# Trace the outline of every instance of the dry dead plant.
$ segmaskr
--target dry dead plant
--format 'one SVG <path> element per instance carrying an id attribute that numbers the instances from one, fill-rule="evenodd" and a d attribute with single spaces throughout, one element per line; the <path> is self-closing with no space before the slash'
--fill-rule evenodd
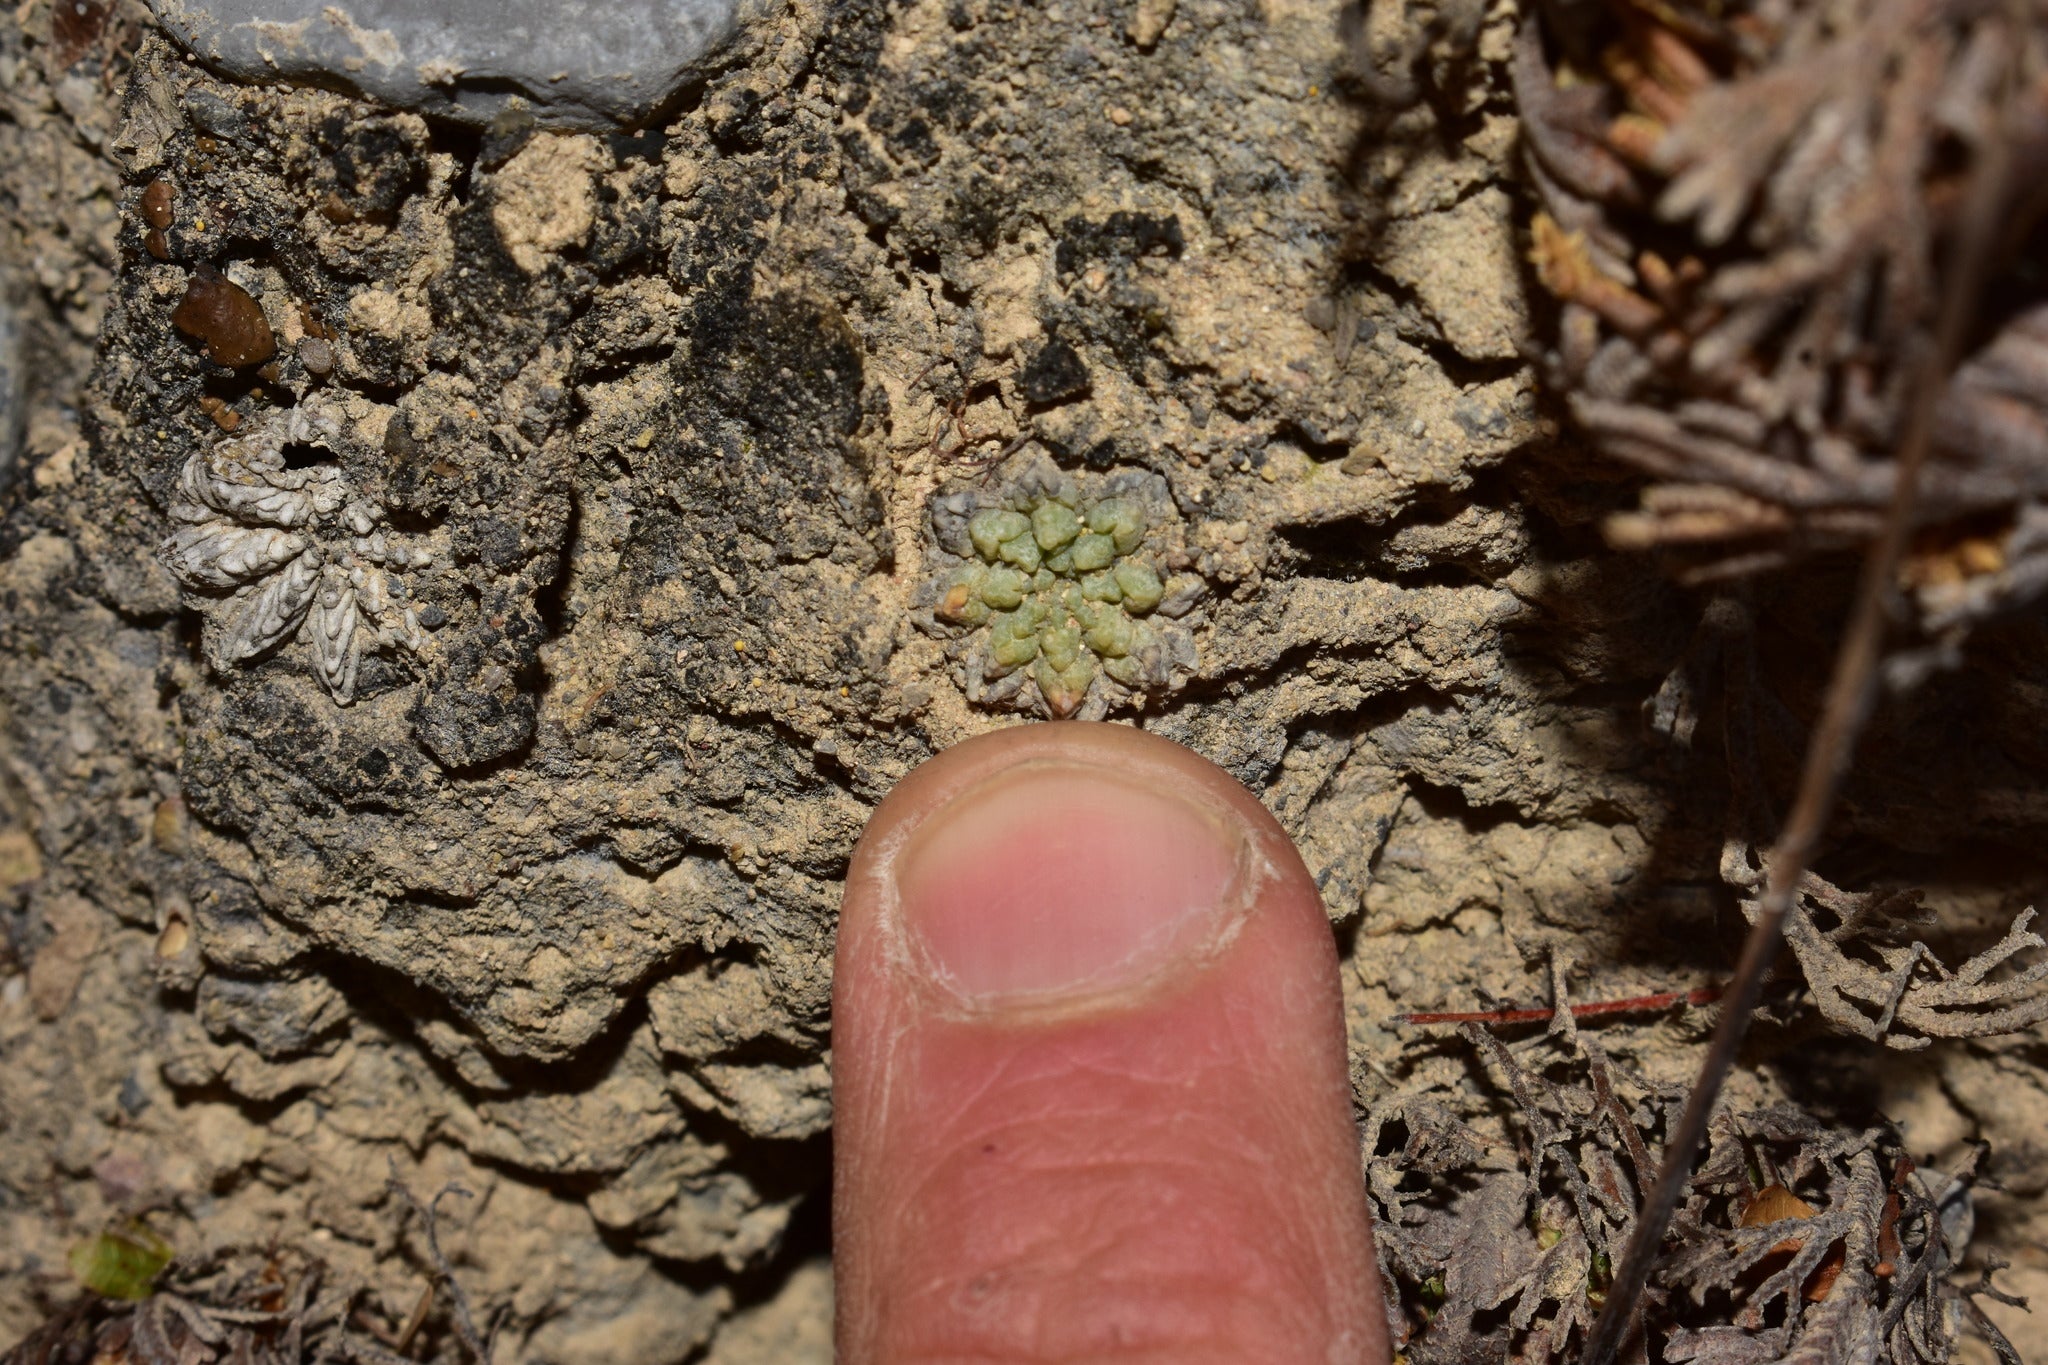
<path id="1" fill-rule="evenodd" d="M 2027 1027 L 2048 1014 L 2031 918 L 1951 972 L 1922 943 L 1889 935 L 1905 898 L 1842 892 L 1808 873 L 1881 680 L 1905 683 L 1950 658 L 1975 625 L 2037 599 L 2048 586 L 2048 275 L 2040 269 L 2048 193 L 2048 3 L 2043 0 L 1545 0 L 1521 9 L 1507 66 L 1534 198 L 1530 260 L 1558 309 L 1537 361 L 1547 385 L 1595 449 L 1650 476 L 1638 507 L 1606 525 L 1614 545 L 1657 552 L 1688 582 L 1738 579 L 1826 552 L 1863 551 L 1864 568 L 1790 809 L 1770 851 L 1732 845 L 1725 869 L 1753 922 L 1695 1085 L 1682 1095 L 1641 1096 L 1642 1123 L 1616 1122 L 1605 1061 L 1588 1056 L 1589 1084 L 1567 1097 L 1480 1033 L 1527 1118 L 1533 1175 L 1478 1163 L 1444 1176 L 1446 1153 L 1471 1145 L 1438 1110 L 1411 1107 L 1370 1127 L 1375 1142 L 1403 1129 L 1398 1162 L 1376 1148 L 1369 1169 L 1387 1228 L 1386 1266 L 1428 1322 L 1407 1353 L 1417 1365 L 1509 1358 L 1597 1365 L 1649 1357 L 1716 1365 L 1769 1361 L 1945 1363 L 1961 1320 L 1978 1321 L 2006 1361 L 2018 1359 L 1973 1305 L 1989 1286 L 1942 1290 L 1955 1254 L 1924 1186 L 1908 1191 L 1889 1129 L 1809 1153 L 1805 1236 L 1744 1232 L 1732 1256 L 1752 1273 L 1791 1243 L 1800 1272 L 1776 1265 L 1759 1285 L 1734 1273 L 1707 1182 L 1733 1158 L 1717 1097 L 1787 939 L 1824 1017 L 1841 1029 L 1900 1048 Z M 1371 131 L 1396 128 L 1419 105 L 1462 107 L 1456 76 L 1476 50 L 1475 23 L 1409 25 L 1417 41 L 1377 45 L 1371 3 L 1351 31 Z M 1693 723 L 1682 684 L 1653 702 L 1652 723 L 1683 742 Z M 1456 1216 L 1440 1227 L 1408 1192 L 1420 1176 Z M 1514 1229 L 1532 1207 L 1541 1258 L 1516 1260 Z M 1808 1274 L 1828 1264 L 1839 1289 L 1807 1311 Z M 1903 1279 L 1892 1242 L 1918 1239 Z"/>
<path id="2" fill-rule="evenodd" d="M 1411 1365 L 1560 1365 L 1577 1360 L 1612 1289 L 1615 1261 L 1635 1222 L 1640 1186 L 1655 1173 L 1687 1092 L 1637 1076 L 1579 1031 L 1512 1044 L 1467 1024 L 1465 1041 L 1484 1074 L 1510 1142 L 1491 1141 L 1477 1129 L 1473 1090 L 1459 1074 L 1438 1068 L 1435 1080 L 1372 1105 L 1364 1119 L 1368 1179 L 1398 1348 Z M 1632 1357 L 1695 1365 L 1848 1365 L 1946 1365 L 1965 1330 L 1979 1331 L 2007 1365 L 2018 1365 L 2018 1354 L 1976 1308 L 1975 1297 L 2006 1298 L 1983 1277 L 1960 1284 L 1953 1271 L 1968 1250 L 1979 1149 L 1965 1168 L 1948 1174 L 1914 1166 L 1891 1127 L 1835 1129 L 1784 1105 L 1743 1113 L 1720 1112 L 1709 1129 L 1705 1158 L 1691 1175 L 1640 1305 L 1643 1330 Z"/>
<path id="3" fill-rule="evenodd" d="M 1914 535 L 1899 576 L 1923 628 L 1950 632 L 2034 598 L 2048 585 L 2048 286 L 2036 269 L 2048 152 L 2048 11 L 2036 0 L 1769 0 L 1726 6 L 1609 2 L 1539 7 L 1521 26 L 1510 68 L 1537 200 L 1530 259 L 1561 310 L 1544 372 L 1597 448 L 1653 476 L 1638 509 L 1609 521 L 1614 544 L 1665 551 L 1689 580 L 1727 578 L 1876 540 L 1899 483 L 1898 451 L 1941 312 L 1960 283 L 1944 265 L 1966 224 L 1969 174 L 1993 145 L 2011 166 L 1991 211 L 1999 224 L 1976 268 L 1999 284 L 1962 344 L 1952 381 L 1934 403 L 1928 454 L 1909 521 Z"/>
<path id="4" fill-rule="evenodd" d="M 1606 1365 L 1647 1330 L 1651 1287 L 1721 1088 L 1787 935 L 1828 1017 L 1866 1036 L 1912 1038 L 2035 1018 L 2030 969 L 1988 979 L 2034 940 L 2021 923 L 2004 943 L 1947 979 L 1919 945 L 1856 959 L 1815 929 L 1805 880 L 1890 655 L 1898 678 L 1953 650 L 1973 624 L 2033 598 L 2048 580 L 2048 294 L 2034 262 L 2048 163 L 2048 9 L 2038 0 L 1762 0 L 1730 6 L 1612 0 L 1546 6 L 1523 17 L 1510 65 L 1536 197 L 1531 262 L 1561 309 L 1545 375 L 1596 448 L 1652 476 L 1640 510 L 1611 520 L 1608 537 L 1622 547 L 1664 550 L 1693 581 L 1752 574 L 1824 549 L 1863 548 L 1864 569 L 1791 807 L 1771 851 L 1749 867 L 1752 923 L 1723 1014 L 1584 1351 L 1587 1365 Z"/>
<path id="5" fill-rule="evenodd" d="M 2001 939 L 1952 969 L 1943 964 L 1925 942 L 1900 932 L 1924 924 L 1918 892 L 1904 891 L 1847 892 L 1808 871 L 1800 879 L 1797 898 L 1785 918 L 1784 933 L 1814 1006 L 1833 1028 L 1899 1050 L 1918 1050 L 1938 1039 L 1988 1037 L 2017 1032 L 2048 1020 L 2048 942 L 2030 928 L 2036 912 L 2022 911 Z M 1768 873 L 1758 852 L 1747 844 L 1731 840 L 1722 853 L 1722 878 L 1741 893 L 1743 909 L 1752 922 L 1758 915 Z"/>
<path id="6" fill-rule="evenodd" d="M 319 1259 L 289 1246 L 220 1248 L 172 1262 L 155 1278 L 123 1287 L 133 1298 L 109 1298 L 89 1291 L 54 1313 L 39 1330 L 0 1355 L 0 1365 L 366 1365 L 413 1365 L 421 1359 L 459 1360 L 491 1365 L 490 1341 L 476 1329 L 467 1297 L 439 1243 L 436 1225 L 441 1198 L 468 1194 L 452 1184 L 424 1203 L 395 1175 L 388 1187 L 402 1216 L 417 1216 L 433 1278 L 403 1325 L 381 1323 L 360 1305 L 361 1290 L 334 1282 Z M 449 1307 L 445 1326 L 429 1326 L 437 1289 Z"/>

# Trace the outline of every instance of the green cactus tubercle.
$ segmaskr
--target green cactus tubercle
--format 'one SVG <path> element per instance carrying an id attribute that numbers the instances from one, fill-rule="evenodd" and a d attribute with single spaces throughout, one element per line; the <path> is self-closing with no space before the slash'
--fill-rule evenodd
<path id="1" fill-rule="evenodd" d="M 1138 657 L 1155 641 L 1151 627 L 1140 619 L 1156 609 L 1166 592 L 1156 567 L 1136 553 L 1149 529 L 1142 509 L 1131 500 L 1112 497 L 1078 509 L 1066 496 L 1042 498 L 1029 512 L 987 508 L 972 517 L 967 531 L 977 559 L 954 570 L 943 583 L 937 614 L 946 621 L 969 626 L 988 624 L 985 671 L 994 679 L 1028 666 L 1048 709 L 1060 717 L 1080 708 L 1099 670 L 1129 687 L 1143 678 Z"/>

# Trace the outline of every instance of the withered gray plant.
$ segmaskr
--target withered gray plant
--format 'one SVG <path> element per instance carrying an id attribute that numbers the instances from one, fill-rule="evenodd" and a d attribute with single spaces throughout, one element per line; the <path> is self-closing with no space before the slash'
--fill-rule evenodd
<path id="1" fill-rule="evenodd" d="M 2031 929 L 2035 910 L 2022 911 L 2001 939 L 1951 969 L 1913 931 L 1928 925 L 1919 893 L 1908 890 L 1845 891 L 1809 871 L 1801 877 L 1797 896 L 1785 917 L 1784 931 L 1813 1005 L 1833 1028 L 1899 1050 L 1918 1050 L 1938 1039 L 1989 1037 L 2025 1030 L 2048 1019 L 2048 944 Z M 1766 889 L 1765 857 L 1751 845 L 1731 840 L 1723 850 L 1722 879 L 1738 891 L 1745 914 L 1754 921 Z"/>
<path id="2" fill-rule="evenodd" d="M 1561 305 L 1543 368 L 1597 448 L 1653 476 L 1637 510 L 1610 519 L 1609 538 L 1620 546 L 1663 549 L 1692 580 L 1725 578 L 1876 540 L 1898 482 L 1897 451 L 1936 342 L 1940 311 L 1972 271 L 1991 281 L 1947 387 L 1932 409 L 1931 440 L 1912 509 L 1913 544 L 1898 573 L 1923 630 L 1951 635 L 2048 588 L 2048 284 L 2038 270 L 2048 136 L 2048 8 L 2038 0 L 1750 0 L 1735 4 L 1601 2 L 1525 9 L 1510 68 L 1536 200 L 1531 253 L 1539 278 Z M 1996 165 L 1994 259 L 1957 263 L 1974 173 Z"/>
<path id="3" fill-rule="evenodd" d="M 1924 965 L 1918 945 L 1885 962 L 1876 984 L 1811 930 L 1805 881 L 1890 649 L 1895 678 L 1946 657 L 1975 623 L 2037 597 L 2048 580 L 2048 311 L 2037 263 L 2048 139 L 2048 11 L 2038 0 L 1760 0 L 1728 6 L 1610 0 L 1525 13 L 1510 64 L 1528 171 L 1541 207 L 1532 220 L 1532 264 L 1561 307 L 1543 369 L 1594 446 L 1652 476 L 1638 511 L 1609 520 L 1610 541 L 1665 552 L 1696 582 L 1778 567 L 1816 549 L 1862 548 L 1865 564 L 1793 800 L 1753 883 L 1750 932 L 1712 1042 L 1584 1352 L 1589 1365 L 1611 1365 L 1631 1337 L 1710 1117 L 1784 934 L 1793 937 L 1831 1019 L 1868 1036 L 1888 1036 Z M 1984 981 L 2033 941 L 2021 926 L 1947 988 L 1960 1015 L 1991 1018 L 2010 983 Z M 1917 625 L 1923 643 L 1889 640 L 1895 618 Z"/>
<path id="4" fill-rule="evenodd" d="M 1512 1142 L 1491 1141 L 1475 1127 L 1484 1104 L 1455 1068 L 1417 1068 L 1432 1079 L 1371 1105 L 1364 1121 L 1368 1180 L 1399 1351 L 1411 1365 L 1563 1365 L 1579 1358 L 1635 1218 L 1640 1195 L 1685 1098 L 1684 1088 L 1654 1083 L 1610 1059 L 1595 1041 L 1576 1033 L 1512 1044 L 1468 1023 L 1465 1054 L 1482 1065 L 1494 1110 Z M 1983 1276 L 1966 1283 L 1956 1274 L 1969 1242 L 1978 1151 L 1966 1169 L 1948 1173 L 1915 1167 L 1894 1128 L 1832 1129 L 1799 1109 L 1783 1106 L 1716 1116 L 1641 1303 L 1644 1358 L 1684 1365 L 1849 1365 L 1946 1365 L 1967 1329 L 1978 1331 L 2007 1365 L 2021 1358 L 1975 1304 L 1978 1295 L 2011 1302 Z"/>

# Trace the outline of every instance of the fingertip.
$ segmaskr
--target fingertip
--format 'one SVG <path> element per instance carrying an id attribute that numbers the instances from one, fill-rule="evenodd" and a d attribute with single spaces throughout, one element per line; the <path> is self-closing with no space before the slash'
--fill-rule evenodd
<path id="1" fill-rule="evenodd" d="M 844 900 L 835 983 L 836 1228 L 842 1360 L 881 1361 L 989 1351 L 988 1359 L 1089 1358 L 1090 1342 L 1152 1341 L 1177 1359 L 1291 1359 L 1315 1337 L 1316 1359 L 1387 1359 L 1349 1099 L 1334 945 L 1312 881 L 1277 822 L 1230 776 L 1180 746 L 1126 727 L 1066 723 L 1018 728 L 968 742 L 920 767 L 880 807 L 856 853 Z"/>

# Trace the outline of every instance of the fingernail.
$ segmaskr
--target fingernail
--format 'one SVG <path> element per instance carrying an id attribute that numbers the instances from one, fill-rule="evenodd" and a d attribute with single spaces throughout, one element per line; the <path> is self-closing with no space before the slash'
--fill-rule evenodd
<path id="1" fill-rule="evenodd" d="M 1020 766 L 955 796 L 914 830 L 895 858 L 894 873 L 902 927 L 926 973 L 962 1000 L 976 1005 L 1041 1001 L 1108 990 L 1153 976 L 1219 942 L 1243 904 L 1239 869 L 1244 841 L 1233 815 L 1081 766 L 1043 762 Z"/>

